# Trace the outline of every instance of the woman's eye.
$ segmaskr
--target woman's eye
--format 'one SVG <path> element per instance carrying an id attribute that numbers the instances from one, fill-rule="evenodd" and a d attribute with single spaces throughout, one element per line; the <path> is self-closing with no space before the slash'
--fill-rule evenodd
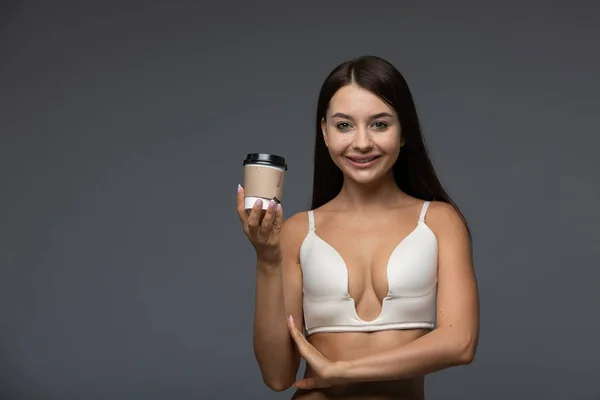
<path id="1" fill-rule="evenodd" d="M 376 122 L 373 124 L 375 128 L 379 130 L 383 130 L 387 128 L 388 126 L 388 124 L 384 122 Z"/>
<path id="2" fill-rule="evenodd" d="M 336 125 L 337 129 L 342 131 L 347 130 L 350 128 L 350 124 L 349 124 L 346 122 L 341 122 L 337 124 Z"/>

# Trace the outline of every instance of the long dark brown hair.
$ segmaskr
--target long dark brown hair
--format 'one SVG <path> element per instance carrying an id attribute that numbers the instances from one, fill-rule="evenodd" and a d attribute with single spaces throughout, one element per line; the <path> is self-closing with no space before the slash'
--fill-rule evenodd
<path id="1" fill-rule="evenodd" d="M 343 173 L 332 160 L 325 144 L 320 122 L 325 118 L 332 97 L 342 87 L 353 83 L 373 93 L 393 108 L 397 113 L 405 143 L 393 168 L 393 175 L 396 183 L 401 190 L 409 195 L 424 200 L 445 202 L 451 204 L 466 223 L 463 215 L 444 189 L 436 174 L 425 145 L 418 116 L 411 92 L 402 74 L 390 62 L 375 56 L 363 56 L 340 64 L 332 71 L 322 85 L 319 96 L 316 117 L 316 138 L 314 158 L 312 209 L 318 208 L 333 199 L 341 190 L 343 183 Z"/>

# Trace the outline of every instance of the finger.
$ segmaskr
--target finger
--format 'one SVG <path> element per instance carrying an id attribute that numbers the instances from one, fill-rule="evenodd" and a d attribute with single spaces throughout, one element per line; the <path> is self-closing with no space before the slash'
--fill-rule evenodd
<path id="1" fill-rule="evenodd" d="M 313 350 L 312 345 L 308 342 L 302 333 L 297 328 L 294 323 L 293 317 L 291 315 L 288 319 L 288 326 L 291 335 L 298 348 L 298 350 L 302 356 L 306 359 L 310 359 L 314 354 L 310 351 Z"/>
<path id="2" fill-rule="evenodd" d="M 244 194 L 244 190 L 242 186 L 238 184 L 237 197 L 237 212 L 240 219 L 240 222 L 244 225 L 246 225 L 248 216 L 246 211 L 245 208 L 244 199 L 245 195 Z"/>
<path id="3" fill-rule="evenodd" d="M 249 231 L 252 236 L 255 236 L 258 232 L 259 227 L 260 217 L 262 213 L 262 200 L 257 199 L 251 210 L 247 220 L 248 224 Z"/>
<path id="4" fill-rule="evenodd" d="M 295 322 L 293 316 L 290 314 L 287 321 L 288 327 L 289 328 L 291 333 L 295 335 L 295 334 L 299 333 L 299 332 L 295 324 Z"/>
<path id="5" fill-rule="evenodd" d="M 316 384 L 315 379 L 311 377 L 307 378 L 306 378 L 296 381 L 292 386 L 298 389 L 311 389 L 315 388 Z"/>
<path id="6" fill-rule="evenodd" d="M 290 334 L 292 338 L 296 343 L 298 346 L 298 333 L 299 333 L 295 326 L 294 322 L 293 317 L 292 315 L 289 315 L 287 322 L 288 328 L 290 332 Z"/>
<path id="7" fill-rule="evenodd" d="M 283 213 L 281 204 L 277 204 L 276 209 L 275 220 L 274 218 L 272 229 L 273 234 L 275 237 L 279 237 L 283 221 Z"/>
<path id="8" fill-rule="evenodd" d="M 264 217 L 263 218 L 260 231 L 261 235 L 269 236 L 272 228 L 273 222 L 276 216 L 276 204 L 274 200 L 270 200 Z"/>

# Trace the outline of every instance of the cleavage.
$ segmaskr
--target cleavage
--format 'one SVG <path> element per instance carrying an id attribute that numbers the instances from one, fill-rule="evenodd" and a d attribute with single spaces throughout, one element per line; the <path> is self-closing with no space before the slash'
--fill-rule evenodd
<path id="1" fill-rule="evenodd" d="M 321 239 L 336 252 L 343 261 L 341 266 L 348 279 L 348 285 L 346 289 L 349 295 L 353 299 L 358 317 L 365 321 L 375 320 L 381 312 L 382 304 L 388 293 L 387 264 L 391 254 L 397 244 L 388 238 L 381 238 L 371 234 L 372 238 L 362 235 L 360 239 L 346 240 L 340 239 L 339 236 L 331 242 L 324 238 Z"/>

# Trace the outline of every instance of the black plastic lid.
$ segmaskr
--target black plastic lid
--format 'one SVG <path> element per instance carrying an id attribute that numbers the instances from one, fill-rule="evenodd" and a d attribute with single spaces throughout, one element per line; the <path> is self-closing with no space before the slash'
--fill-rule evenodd
<path id="1" fill-rule="evenodd" d="M 248 164 L 260 164 L 274 166 L 284 168 L 284 170 L 287 170 L 287 166 L 285 162 L 285 158 L 280 156 L 270 154 L 258 153 L 249 153 L 243 163 L 244 166 Z"/>

